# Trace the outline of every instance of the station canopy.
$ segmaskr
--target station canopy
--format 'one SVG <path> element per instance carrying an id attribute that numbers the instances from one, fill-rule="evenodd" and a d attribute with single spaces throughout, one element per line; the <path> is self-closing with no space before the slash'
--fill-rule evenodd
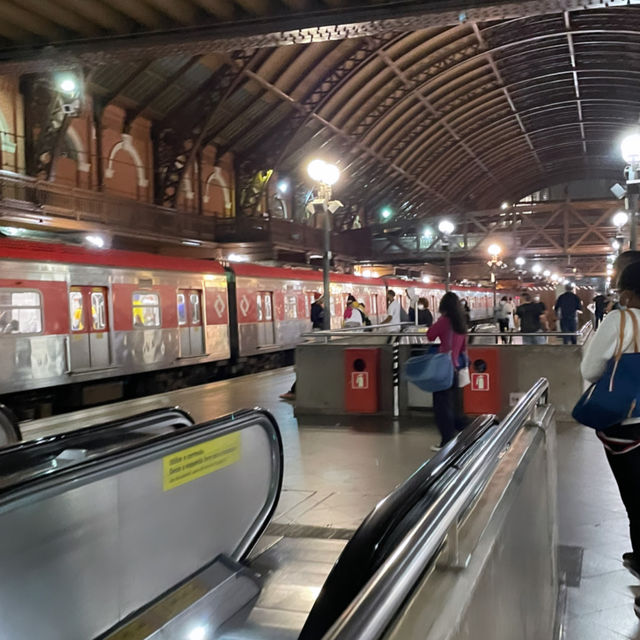
<path id="1" fill-rule="evenodd" d="M 216 144 L 219 153 L 234 152 L 238 166 L 247 172 L 274 169 L 281 174 L 297 174 L 312 153 L 338 162 L 344 176 L 336 190 L 341 199 L 357 198 L 367 207 L 392 206 L 400 218 L 420 218 L 450 211 L 489 209 L 559 182 L 588 178 L 622 179 L 621 135 L 640 120 L 640 6 L 601 7 L 558 2 L 487 3 L 369 3 L 332 0 L 17 0 L 0 4 L 0 73 L 50 73 L 52 68 L 81 70 L 86 95 L 124 107 L 129 122 L 143 116 L 154 122 L 154 135 L 170 139 L 197 139 L 199 144 Z"/>

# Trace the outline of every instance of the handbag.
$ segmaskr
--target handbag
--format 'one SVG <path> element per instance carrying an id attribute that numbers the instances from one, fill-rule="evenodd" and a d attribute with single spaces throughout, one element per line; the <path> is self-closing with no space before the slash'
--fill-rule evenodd
<path id="1" fill-rule="evenodd" d="M 407 379 L 424 391 L 433 392 L 449 389 L 453 385 L 454 369 L 450 352 L 446 353 L 429 353 L 409 358 L 405 364 L 405 374 Z"/>
<path id="2" fill-rule="evenodd" d="M 609 362 L 603 375 L 581 397 L 573 409 L 572 416 L 579 423 L 601 431 L 618 424 L 629 418 L 640 417 L 640 353 L 638 353 L 638 320 L 632 311 L 622 311 L 618 347 L 614 356 Z M 627 314 L 631 315 L 633 327 L 634 353 L 622 353 Z"/>

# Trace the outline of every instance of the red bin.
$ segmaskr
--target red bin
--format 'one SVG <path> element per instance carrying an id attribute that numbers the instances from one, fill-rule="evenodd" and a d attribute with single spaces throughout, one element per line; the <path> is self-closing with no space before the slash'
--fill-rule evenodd
<path id="1" fill-rule="evenodd" d="M 499 347 L 468 347 L 469 358 L 470 384 L 464 388 L 464 409 L 466 414 L 501 414 L 501 386 L 499 360 Z"/>
<path id="2" fill-rule="evenodd" d="M 345 373 L 345 411 L 353 413 L 377 413 L 379 408 L 378 377 L 380 354 L 380 350 L 376 348 L 346 348 L 345 353 L 344 369 Z"/>

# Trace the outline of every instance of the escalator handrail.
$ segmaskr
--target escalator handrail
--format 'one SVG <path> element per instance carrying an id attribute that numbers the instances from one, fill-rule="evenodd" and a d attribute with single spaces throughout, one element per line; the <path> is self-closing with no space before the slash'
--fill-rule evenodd
<path id="1" fill-rule="evenodd" d="M 388 556 L 394 536 L 402 535 L 402 527 L 409 528 L 406 518 L 411 511 L 426 498 L 435 485 L 449 468 L 457 464 L 479 438 L 488 431 L 495 420 L 495 415 L 483 415 L 478 417 L 463 431 L 428 461 L 423 464 L 403 482 L 377 504 L 358 528 L 347 544 L 326 580 L 322 590 L 319 594 L 300 634 L 299 640 L 316 640 L 322 637 Z"/>
<path id="2" fill-rule="evenodd" d="M 204 423 L 191 425 L 171 432 L 160 434 L 148 440 L 137 442 L 127 448 L 108 451 L 103 455 L 82 460 L 16 484 L 0 489 L 0 511 L 34 500 L 41 496 L 59 493 L 157 459 L 169 454 L 179 448 L 187 448 L 203 441 L 240 431 L 259 422 L 267 433 L 271 448 L 272 479 L 265 505 L 244 538 L 238 542 L 231 556 L 235 561 L 243 560 L 256 543 L 268 524 L 277 506 L 283 479 L 283 448 L 281 435 L 277 422 L 269 412 L 259 408 L 242 410 L 221 418 Z M 0 470 L 2 463 L 4 451 L 0 451 Z"/>
<path id="3" fill-rule="evenodd" d="M 537 407 L 546 396 L 549 384 L 545 378 L 540 378 L 499 425 L 495 429 L 492 437 L 481 443 L 472 459 L 449 482 L 380 568 L 325 635 L 323 640 L 375 640 L 381 637 L 411 591 L 439 549 L 451 525 L 457 521 L 475 495 L 484 487 L 496 468 L 501 454 L 514 437 L 534 414 Z"/>

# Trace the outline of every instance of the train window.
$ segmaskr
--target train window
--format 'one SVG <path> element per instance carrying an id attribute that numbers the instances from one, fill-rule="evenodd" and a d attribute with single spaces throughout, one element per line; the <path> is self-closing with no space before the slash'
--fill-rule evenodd
<path id="1" fill-rule="evenodd" d="M 71 291 L 69 294 L 69 309 L 72 332 L 84 331 L 84 319 L 83 296 L 81 291 Z"/>
<path id="2" fill-rule="evenodd" d="M 187 321 L 186 305 L 185 296 L 183 293 L 177 293 L 177 298 L 178 324 L 181 326 L 186 325 Z"/>
<path id="3" fill-rule="evenodd" d="M 160 327 L 160 303 L 158 294 L 154 293 L 134 293 L 132 297 L 132 302 L 133 324 L 134 328 Z"/>
<path id="4" fill-rule="evenodd" d="M 106 329 L 107 322 L 106 321 L 106 312 L 105 297 L 103 292 L 92 292 L 91 295 L 92 329 L 95 331 L 101 331 Z"/>
<path id="5" fill-rule="evenodd" d="M 197 292 L 193 292 L 190 294 L 191 314 L 191 321 L 192 325 L 196 325 L 200 324 L 201 320 L 200 296 Z"/>
<path id="6" fill-rule="evenodd" d="M 265 321 L 273 321 L 272 308 L 272 299 L 270 293 L 264 293 L 264 317 Z"/>
<path id="7" fill-rule="evenodd" d="M 42 332 L 41 294 L 36 291 L 5 291 L 0 292 L 0 334 L 34 334 Z"/>
<path id="8" fill-rule="evenodd" d="M 297 319 L 298 315 L 297 302 L 297 296 L 293 295 L 285 295 L 285 319 Z"/>

